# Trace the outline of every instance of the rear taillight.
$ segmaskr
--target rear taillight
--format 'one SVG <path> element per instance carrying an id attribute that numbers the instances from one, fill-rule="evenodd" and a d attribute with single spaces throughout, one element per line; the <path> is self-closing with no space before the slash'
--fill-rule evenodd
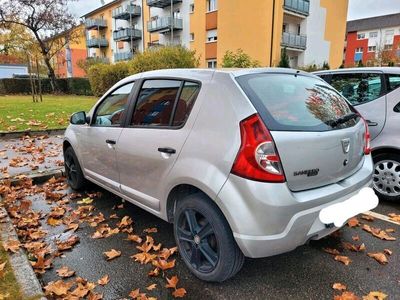
<path id="1" fill-rule="evenodd" d="M 271 135 L 258 114 L 255 114 L 240 122 L 241 142 L 241 146 L 232 169 L 232 173 L 241 177 L 253 180 L 267 182 L 284 182 L 285 178 L 279 156 L 276 149 L 274 142 Z"/>
<path id="2" fill-rule="evenodd" d="M 371 152 L 371 145 L 370 147 L 371 138 L 367 121 L 362 117 L 361 117 L 365 125 L 364 143 L 364 153 L 365 155 L 369 155 Z"/>

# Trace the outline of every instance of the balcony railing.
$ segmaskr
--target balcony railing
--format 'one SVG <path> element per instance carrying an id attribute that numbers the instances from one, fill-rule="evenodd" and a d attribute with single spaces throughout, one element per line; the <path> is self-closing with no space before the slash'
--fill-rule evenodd
<path id="1" fill-rule="evenodd" d="M 87 41 L 87 47 L 90 48 L 97 48 L 108 47 L 108 43 L 107 39 L 103 38 L 93 38 L 88 40 Z"/>
<path id="2" fill-rule="evenodd" d="M 151 7 L 154 7 L 163 8 L 167 7 L 171 5 L 171 0 L 147 0 L 147 5 Z M 181 0 L 172 0 L 173 4 L 181 3 L 183 1 Z"/>
<path id="3" fill-rule="evenodd" d="M 115 53 L 114 56 L 114 60 L 115 62 L 129 60 L 133 58 L 133 53 L 129 51 L 130 52 L 125 52 Z"/>
<path id="4" fill-rule="evenodd" d="M 306 16 L 310 15 L 309 14 L 310 8 L 310 1 L 308 0 L 284 0 L 284 8 L 289 11 L 300 14 Z"/>
<path id="5" fill-rule="evenodd" d="M 283 47 L 287 47 L 305 50 L 306 48 L 307 41 L 307 37 L 305 35 L 301 35 L 290 33 L 284 32 L 282 36 L 282 39 L 281 44 Z"/>
<path id="6" fill-rule="evenodd" d="M 87 60 L 95 63 L 99 63 L 108 64 L 110 63 L 109 58 L 105 57 L 88 57 Z"/>
<path id="7" fill-rule="evenodd" d="M 88 19 L 85 21 L 85 25 L 88 30 L 97 29 L 102 29 L 107 27 L 107 21 L 104 19 Z"/>
<path id="8" fill-rule="evenodd" d="M 124 28 L 126 29 L 123 29 L 116 31 L 113 32 L 113 39 L 116 41 L 125 41 L 141 39 L 142 37 L 142 31 L 137 29 L 128 28 Z"/>
<path id="9" fill-rule="evenodd" d="M 132 17 L 137 17 L 141 15 L 141 7 L 136 5 L 125 5 L 113 10 L 112 15 L 113 18 L 115 19 L 119 19 L 128 20 Z"/>
<path id="10" fill-rule="evenodd" d="M 183 26 L 183 19 L 173 18 L 173 22 L 171 17 L 161 17 L 155 20 L 147 22 L 147 26 L 148 32 L 157 32 L 157 31 L 161 32 L 165 32 L 170 31 L 172 26 L 171 25 L 173 24 L 173 29 L 176 30 L 182 30 Z"/>

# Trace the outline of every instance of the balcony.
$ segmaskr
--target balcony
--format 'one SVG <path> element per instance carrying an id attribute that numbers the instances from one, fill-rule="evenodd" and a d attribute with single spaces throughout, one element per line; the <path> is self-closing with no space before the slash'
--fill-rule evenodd
<path id="1" fill-rule="evenodd" d="M 114 61 L 116 62 L 129 60 L 133 58 L 133 54 L 130 50 L 129 52 L 125 52 L 115 53 L 114 56 Z"/>
<path id="2" fill-rule="evenodd" d="M 284 0 L 284 9 L 291 12 L 305 16 L 309 16 L 310 6 L 310 1 L 308 0 Z"/>
<path id="3" fill-rule="evenodd" d="M 125 5 L 113 10 L 112 15 L 113 18 L 115 19 L 130 20 L 130 18 L 138 17 L 141 16 L 141 7 L 136 5 Z"/>
<path id="4" fill-rule="evenodd" d="M 173 23 L 171 17 L 161 17 L 157 19 L 152 21 L 148 21 L 147 24 L 147 28 L 148 32 L 159 32 L 161 33 L 168 32 L 171 30 L 172 24 L 174 30 L 182 30 L 183 26 L 183 19 L 173 18 Z"/>
<path id="5" fill-rule="evenodd" d="M 282 36 L 282 40 L 281 43 L 282 47 L 295 48 L 293 49 L 306 50 L 307 38 L 305 35 L 301 35 L 290 33 L 284 32 Z"/>
<path id="6" fill-rule="evenodd" d="M 108 64 L 110 63 L 109 59 L 106 57 L 88 57 L 87 60 L 88 61 L 92 62 L 98 64 L 96 63 Z"/>
<path id="7" fill-rule="evenodd" d="M 142 31 L 137 29 L 128 28 L 124 28 L 126 29 L 123 29 L 116 31 L 113 32 L 113 39 L 116 41 L 126 41 L 137 40 L 142 38 Z"/>
<path id="8" fill-rule="evenodd" d="M 147 4 L 149 7 L 153 7 L 164 8 L 170 6 L 171 6 L 171 0 L 147 0 Z M 174 4 L 180 3 L 183 1 L 181 0 L 172 0 L 173 5 Z"/>
<path id="9" fill-rule="evenodd" d="M 88 19 L 85 21 L 85 25 L 87 30 L 102 29 L 107 28 L 107 21 L 104 19 Z"/>
<path id="10" fill-rule="evenodd" d="M 87 40 L 87 42 L 86 43 L 88 48 L 99 48 L 108 47 L 108 43 L 107 39 L 103 38 L 94 38 Z"/>

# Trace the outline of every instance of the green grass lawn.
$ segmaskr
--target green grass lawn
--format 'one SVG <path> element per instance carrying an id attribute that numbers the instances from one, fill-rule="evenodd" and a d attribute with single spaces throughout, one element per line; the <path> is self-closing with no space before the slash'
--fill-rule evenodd
<path id="1" fill-rule="evenodd" d="M 0 242 L 0 264 L 6 262 L 6 265 L 3 271 L 0 271 L 0 299 L 13 299 L 17 300 L 23 298 L 20 289 L 8 260 L 8 256 Z"/>
<path id="2" fill-rule="evenodd" d="M 68 126 L 70 115 L 75 112 L 80 111 L 88 111 L 98 99 L 94 97 L 66 95 L 57 96 L 49 95 L 43 95 L 43 102 L 33 103 L 31 96 L 0 96 L 0 132 L 10 131 L 31 130 L 53 129 L 64 128 Z"/>

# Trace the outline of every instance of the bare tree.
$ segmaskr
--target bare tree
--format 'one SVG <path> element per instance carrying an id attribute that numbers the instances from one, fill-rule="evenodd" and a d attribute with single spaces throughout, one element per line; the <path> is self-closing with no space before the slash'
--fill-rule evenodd
<path id="1" fill-rule="evenodd" d="M 51 63 L 52 57 L 74 38 L 74 28 L 76 21 L 74 17 L 68 10 L 68 3 L 76 0 L 0 0 L 0 27 L 7 28 L 11 24 L 19 25 L 27 28 L 32 34 L 38 45 L 39 50 L 43 57 L 44 62 L 47 68 L 53 91 L 57 90 L 57 84 L 54 69 Z M 50 39 L 47 37 L 60 35 L 61 33 L 65 34 L 65 39 Z"/>

